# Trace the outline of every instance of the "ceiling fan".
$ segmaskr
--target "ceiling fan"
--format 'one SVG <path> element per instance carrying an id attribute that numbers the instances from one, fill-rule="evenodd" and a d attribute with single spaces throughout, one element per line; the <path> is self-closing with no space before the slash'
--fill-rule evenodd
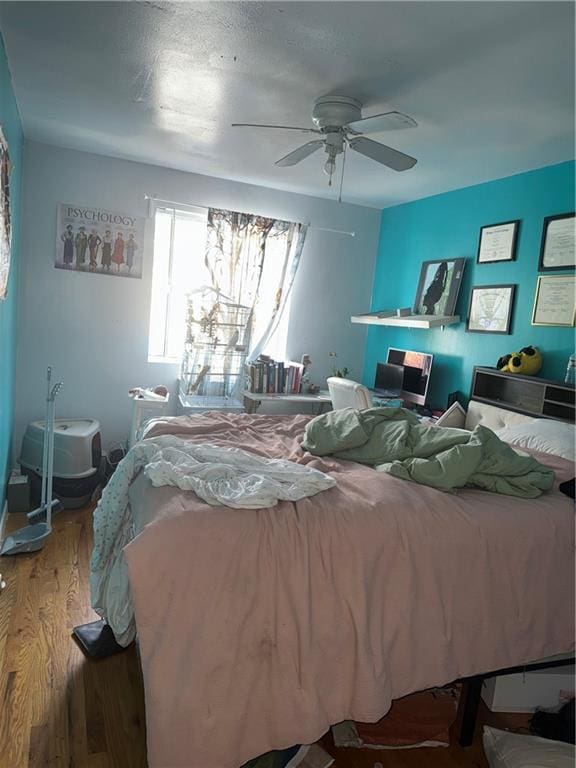
<path id="1" fill-rule="evenodd" d="M 396 171 L 404 171 L 413 167 L 417 162 L 415 158 L 364 136 L 363 134 L 393 129 L 402 129 L 417 126 L 416 120 L 396 110 L 368 117 L 362 117 L 361 103 L 352 97 L 342 96 L 327 96 L 316 99 L 312 113 L 312 121 L 316 127 L 310 128 L 261 124 L 234 123 L 231 127 L 244 127 L 289 130 L 316 134 L 320 137 L 312 140 L 292 151 L 277 161 L 275 165 L 281 167 L 293 166 L 323 147 L 328 157 L 324 165 L 324 170 L 329 177 L 329 186 L 336 168 L 336 156 L 345 153 L 347 147 L 379 163 Z"/>

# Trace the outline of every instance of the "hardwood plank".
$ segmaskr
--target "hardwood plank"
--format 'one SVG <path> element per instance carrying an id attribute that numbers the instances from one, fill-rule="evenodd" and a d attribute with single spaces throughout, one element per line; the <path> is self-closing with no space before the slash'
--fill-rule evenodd
<path id="1" fill-rule="evenodd" d="M 107 752 L 107 743 L 104 716 L 104 706 L 102 700 L 101 681 L 99 677 L 99 662 L 93 662 L 87 661 L 82 670 L 84 680 L 87 747 L 88 754 Z M 102 660 L 106 663 L 110 660 Z"/>
<path id="2" fill-rule="evenodd" d="M 41 726 L 32 726 L 30 734 L 30 743 L 28 763 L 29 768 L 43 768 L 48 765 L 48 737 L 49 739 L 48 728 L 45 724 Z"/>
<path id="3" fill-rule="evenodd" d="M 82 768 L 110 768 L 110 764 L 108 761 L 108 755 L 104 752 L 100 752 L 96 755 L 89 755 L 86 759 L 82 764 Z"/>
<path id="4" fill-rule="evenodd" d="M 0 754 L 2 758 L 1 768 L 26 768 L 28 764 L 28 758 L 30 742 L 30 725 L 31 697 L 28 693 L 25 678 L 20 672 L 10 671 L 4 677 L 0 694 L 0 701 L 2 706 L 0 728 Z"/>
<path id="5" fill-rule="evenodd" d="M 144 731 L 144 720 L 140 717 L 138 703 L 139 686 L 132 684 L 135 677 L 141 678 L 133 647 L 128 652 L 112 657 L 113 665 L 111 663 L 103 680 L 103 692 L 106 703 L 104 718 L 109 755 L 111 759 L 111 768 L 146 768 L 146 749 L 141 737 Z M 123 701 L 119 699 L 116 693 L 119 679 L 124 681 L 125 686 Z"/>
<path id="6" fill-rule="evenodd" d="M 110 768 L 110 764 L 106 753 L 100 753 L 91 755 L 81 764 L 83 768 Z"/>
<path id="7" fill-rule="evenodd" d="M 87 727 L 87 717 L 85 703 L 84 668 L 86 661 L 80 649 L 73 644 L 69 659 L 69 664 L 67 676 L 67 692 L 66 696 L 71 764 L 75 766 L 81 764 L 88 752 Z"/>

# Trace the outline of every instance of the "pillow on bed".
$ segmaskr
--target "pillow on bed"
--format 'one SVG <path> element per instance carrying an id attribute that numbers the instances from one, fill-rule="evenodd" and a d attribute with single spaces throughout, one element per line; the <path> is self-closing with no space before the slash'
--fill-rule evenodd
<path id="1" fill-rule="evenodd" d="M 491 768 L 574 768 L 575 749 L 574 745 L 529 735 L 522 735 L 508 732 L 485 726 L 483 740 L 485 753 Z"/>
<path id="2" fill-rule="evenodd" d="M 576 427 L 568 423 L 544 419 L 538 419 L 531 422 L 495 430 L 496 435 L 502 440 L 514 446 L 521 448 L 527 448 L 538 451 L 553 454 L 574 461 L 576 460 Z"/>
<path id="3" fill-rule="evenodd" d="M 452 428 L 465 429 L 466 412 L 459 402 L 455 402 L 435 421 L 435 426 Z"/>

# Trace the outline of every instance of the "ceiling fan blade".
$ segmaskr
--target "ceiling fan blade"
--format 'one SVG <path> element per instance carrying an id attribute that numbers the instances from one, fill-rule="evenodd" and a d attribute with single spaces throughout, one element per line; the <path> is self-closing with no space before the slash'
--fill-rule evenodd
<path id="1" fill-rule="evenodd" d="M 303 132 L 322 133 L 319 130 L 310 128 L 297 127 L 277 125 L 259 124 L 255 124 L 235 123 L 230 125 L 233 127 L 246 127 L 255 128 L 276 129 L 289 130 Z"/>
<path id="2" fill-rule="evenodd" d="M 346 126 L 354 132 L 363 133 L 397 129 L 403 129 L 417 126 L 417 122 L 412 118 L 398 111 L 393 111 L 376 115 L 351 122 Z"/>
<path id="3" fill-rule="evenodd" d="M 350 140 L 349 145 L 353 150 L 390 168 L 396 171 L 404 171 L 410 169 L 417 163 L 416 159 L 392 148 L 362 136 Z"/>
<path id="4" fill-rule="evenodd" d="M 276 162 L 275 165 L 281 167 L 293 166 L 319 149 L 324 145 L 324 140 L 314 140 L 305 144 L 291 152 Z"/>

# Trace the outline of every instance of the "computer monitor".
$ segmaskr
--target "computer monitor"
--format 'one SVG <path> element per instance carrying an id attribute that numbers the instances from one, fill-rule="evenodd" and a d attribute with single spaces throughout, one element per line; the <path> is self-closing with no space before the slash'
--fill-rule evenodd
<path id="1" fill-rule="evenodd" d="M 428 389 L 433 358 L 432 354 L 418 352 L 393 348 L 388 348 L 387 363 L 403 367 L 404 373 L 400 396 L 405 400 L 421 406 L 425 406 Z"/>

